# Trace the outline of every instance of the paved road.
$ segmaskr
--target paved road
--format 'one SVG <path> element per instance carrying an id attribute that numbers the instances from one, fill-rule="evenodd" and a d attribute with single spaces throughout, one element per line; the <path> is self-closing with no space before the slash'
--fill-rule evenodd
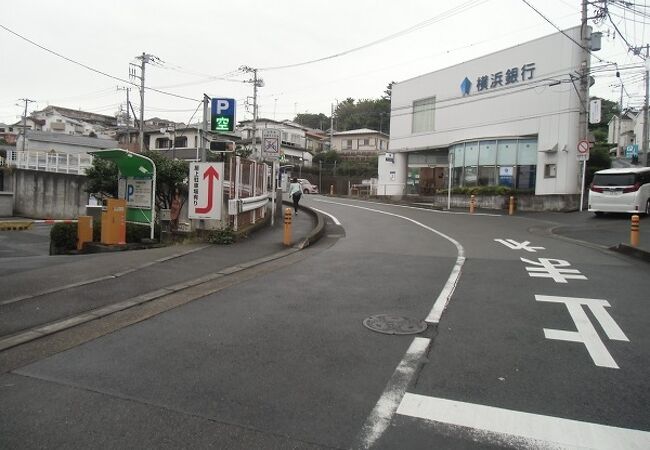
<path id="1" fill-rule="evenodd" d="M 38 350 L 50 356 L 0 376 L 0 447 L 67 447 L 246 448 L 503 448 L 542 445 L 560 446 L 602 444 L 615 432 L 617 443 L 647 443 L 650 422 L 646 382 L 650 365 L 650 340 L 645 321 L 650 307 L 644 297 L 648 293 L 647 264 L 595 247 L 578 245 L 548 234 L 550 220 L 443 213 L 347 200 L 307 198 L 304 202 L 330 214 L 326 236 L 315 246 L 272 264 L 219 290 L 194 293 L 193 301 L 97 338 L 54 355 L 46 349 L 59 344 L 44 339 Z M 378 334 L 363 327 L 362 320 L 378 312 L 429 320 L 428 329 L 415 337 Z M 592 432 L 606 436 L 590 442 Z M 580 336 L 566 332 L 581 329 Z"/>

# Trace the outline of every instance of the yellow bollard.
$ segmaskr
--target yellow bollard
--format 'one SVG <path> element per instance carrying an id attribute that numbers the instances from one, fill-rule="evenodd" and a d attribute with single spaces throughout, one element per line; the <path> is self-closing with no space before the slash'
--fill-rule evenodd
<path id="1" fill-rule="evenodd" d="M 334 185 L 330 185 L 330 195 L 334 195 Z"/>
<path id="2" fill-rule="evenodd" d="M 473 214 L 475 209 L 475 195 L 471 195 L 470 200 L 469 210 L 470 214 Z"/>
<path id="3" fill-rule="evenodd" d="M 637 215 L 632 215 L 631 219 L 630 238 L 630 245 L 633 247 L 637 247 L 639 244 L 639 216 Z"/>
<path id="4" fill-rule="evenodd" d="M 513 215 L 514 214 L 515 204 L 515 200 L 514 196 L 510 196 L 509 201 L 509 215 Z"/>
<path id="5" fill-rule="evenodd" d="M 291 246 L 292 230 L 292 208 L 286 208 L 284 214 L 284 229 L 283 244 L 286 246 Z"/>

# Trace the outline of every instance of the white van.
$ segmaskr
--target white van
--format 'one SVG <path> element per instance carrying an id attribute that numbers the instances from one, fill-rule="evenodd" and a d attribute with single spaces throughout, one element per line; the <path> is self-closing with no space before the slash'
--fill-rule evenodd
<path id="1" fill-rule="evenodd" d="M 632 213 L 641 213 L 650 214 L 650 167 L 630 167 L 626 168 L 616 168 L 596 171 L 589 193 L 588 210 L 598 215 L 607 212 Z"/>

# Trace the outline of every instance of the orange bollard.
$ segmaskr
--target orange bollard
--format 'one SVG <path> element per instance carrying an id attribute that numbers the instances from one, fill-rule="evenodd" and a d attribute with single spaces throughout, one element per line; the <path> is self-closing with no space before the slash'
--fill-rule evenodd
<path id="1" fill-rule="evenodd" d="M 292 230 L 292 212 L 291 208 L 286 208 L 284 214 L 284 229 L 283 244 L 286 246 L 291 246 Z"/>
<path id="2" fill-rule="evenodd" d="M 469 210 L 470 214 L 473 214 L 475 209 L 475 195 L 471 195 L 470 200 Z"/>
<path id="3" fill-rule="evenodd" d="M 93 242 L 93 218 L 90 216 L 78 216 L 77 233 L 77 250 L 82 250 L 84 242 Z"/>
<path id="4" fill-rule="evenodd" d="M 514 196 L 510 196 L 509 201 L 509 215 L 513 215 L 514 214 L 515 204 L 515 200 Z"/>
<path id="5" fill-rule="evenodd" d="M 639 244 L 639 216 L 637 215 L 632 215 L 631 219 L 630 238 L 630 245 L 633 247 L 637 247 Z"/>

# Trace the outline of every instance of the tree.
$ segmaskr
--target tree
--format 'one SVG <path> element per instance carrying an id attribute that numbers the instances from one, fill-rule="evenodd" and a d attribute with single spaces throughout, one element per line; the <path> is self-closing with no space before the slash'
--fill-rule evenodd
<path id="1" fill-rule="evenodd" d="M 146 151 L 141 154 L 151 159 L 156 166 L 156 208 L 170 209 L 174 194 L 178 190 L 182 199 L 181 208 L 189 188 L 186 181 L 189 171 L 188 161 L 172 160 L 154 151 Z M 86 192 L 93 194 L 98 194 L 103 198 L 118 198 L 118 169 L 115 163 L 96 156 L 91 167 L 86 171 L 87 181 Z"/>
<path id="2" fill-rule="evenodd" d="M 390 129 L 390 112 L 391 104 L 389 96 L 385 96 L 378 99 L 364 99 L 356 101 L 352 98 L 348 98 L 342 102 L 338 104 L 335 114 L 336 120 L 336 130 L 343 131 L 362 128 L 368 128 L 388 133 Z"/>
<path id="3" fill-rule="evenodd" d="M 338 152 L 334 150 L 330 150 L 330 151 L 318 153 L 313 157 L 312 164 L 317 165 L 321 160 L 325 164 L 332 164 L 335 162 L 341 162 L 341 158 Z"/>
<path id="4" fill-rule="evenodd" d="M 305 113 L 299 113 L 294 117 L 293 122 L 297 123 L 302 126 L 311 128 L 315 129 L 326 130 L 329 128 L 330 124 L 330 117 L 329 117 L 322 113 L 317 114 Z"/>
<path id="5" fill-rule="evenodd" d="M 86 170 L 87 179 L 86 192 L 93 194 L 97 194 L 102 198 L 116 198 L 118 195 L 118 170 L 116 165 L 111 161 L 101 158 L 95 157 L 91 167 Z"/>
<path id="6" fill-rule="evenodd" d="M 607 143 L 609 128 L 609 123 L 613 116 L 619 114 L 619 105 L 615 102 L 605 99 L 601 99 L 601 122 L 597 124 L 589 124 L 589 129 L 594 135 L 596 142 L 601 143 Z M 598 99 L 598 97 L 591 97 L 591 99 Z"/>

